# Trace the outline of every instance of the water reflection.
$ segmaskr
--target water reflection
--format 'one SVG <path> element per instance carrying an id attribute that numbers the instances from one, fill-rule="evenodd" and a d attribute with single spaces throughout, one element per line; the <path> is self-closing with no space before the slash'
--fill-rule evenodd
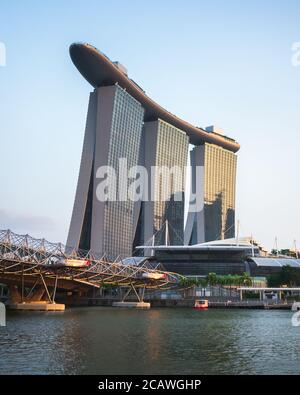
<path id="1" fill-rule="evenodd" d="M 0 373 L 13 374 L 23 373 L 52 374 L 140 374 L 231 374 L 261 374 L 300 373 L 300 353 L 299 349 L 300 329 L 291 326 L 291 311 L 231 310 L 210 310 L 201 312 L 190 309 L 151 309 L 147 311 L 124 310 L 94 307 L 88 308 L 69 309 L 63 313 L 9 312 L 6 328 L 0 327 Z"/>

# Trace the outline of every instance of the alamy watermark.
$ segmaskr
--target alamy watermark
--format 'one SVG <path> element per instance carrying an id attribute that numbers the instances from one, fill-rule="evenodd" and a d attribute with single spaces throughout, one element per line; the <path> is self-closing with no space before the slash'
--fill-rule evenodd
<path id="1" fill-rule="evenodd" d="M 5 67 L 6 65 L 6 47 L 4 43 L 2 42 L 0 42 L 0 65 L 1 67 Z"/>
<path id="2" fill-rule="evenodd" d="M 299 311 L 295 313 L 294 313 L 291 320 L 292 322 L 292 326 L 297 327 L 299 327 L 300 325 L 300 311 Z"/>
<path id="3" fill-rule="evenodd" d="M 0 327 L 2 326 L 6 326 L 6 308 L 4 304 L 0 302 Z"/>
<path id="4" fill-rule="evenodd" d="M 129 168 L 127 158 L 119 158 L 117 169 L 111 166 L 100 166 L 96 171 L 96 181 L 97 179 L 96 194 L 97 200 L 101 202 L 123 202 L 128 201 L 135 202 L 139 201 L 164 202 L 168 201 L 181 202 L 185 200 L 184 192 L 185 188 L 185 176 L 190 169 L 190 166 L 174 166 L 170 167 L 166 166 L 153 166 L 149 169 L 143 166 L 133 166 Z M 190 207 L 189 211 L 196 212 L 201 209 L 201 196 L 202 186 L 200 180 L 202 179 L 203 167 L 197 165 L 193 170 L 197 182 L 193 185 L 193 189 L 190 194 Z"/>
<path id="5" fill-rule="evenodd" d="M 292 45 L 291 49 L 293 53 L 291 60 L 292 65 L 295 67 L 299 67 L 300 65 L 300 42 L 294 42 Z"/>

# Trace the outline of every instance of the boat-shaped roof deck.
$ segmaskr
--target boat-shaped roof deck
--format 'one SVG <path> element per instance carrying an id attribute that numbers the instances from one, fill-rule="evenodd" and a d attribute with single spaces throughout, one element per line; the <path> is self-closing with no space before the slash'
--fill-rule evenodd
<path id="1" fill-rule="evenodd" d="M 241 146 L 233 139 L 216 133 L 206 131 L 201 128 L 194 126 L 171 113 L 147 96 L 145 92 L 132 80 L 128 77 L 124 70 L 114 63 L 109 58 L 94 47 L 88 44 L 80 43 L 75 43 L 70 46 L 70 55 L 73 62 L 76 67 L 85 79 L 95 88 L 102 86 L 115 84 L 117 83 L 139 102 L 145 108 L 145 122 L 160 119 L 184 131 L 189 136 L 191 144 L 200 145 L 205 142 L 215 144 L 233 152 L 237 152 Z"/>

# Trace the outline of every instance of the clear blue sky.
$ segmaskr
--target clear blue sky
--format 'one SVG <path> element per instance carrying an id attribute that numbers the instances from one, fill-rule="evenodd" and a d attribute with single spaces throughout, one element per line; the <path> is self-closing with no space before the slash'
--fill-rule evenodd
<path id="1" fill-rule="evenodd" d="M 77 180 L 90 85 L 80 76 L 69 58 L 68 47 L 72 42 L 81 41 L 91 43 L 108 55 L 112 60 L 120 60 L 128 69 L 130 74 L 146 91 L 148 95 L 177 115 L 199 126 L 215 124 L 223 128 L 227 134 L 237 139 L 242 147 L 238 155 L 237 204 L 237 215 L 241 222 L 241 234 L 252 234 L 268 247 L 272 247 L 275 234 L 278 238 L 280 247 L 291 247 L 293 239 L 297 239 L 300 247 L 300 184 L 299 180 L 300 148 L 300 68 L 291 65 L 291 45 L 300 40 L 300 1 L 213 1 L 183 0 L 37 1 L 2 0 L 0 4 L 0 41 L 6 45 L 7 66 L 0 68 L 0 164 L 1 172 L 0 227 L 49 238 L 54 241 L 65 241 L 69 224 Z"/>

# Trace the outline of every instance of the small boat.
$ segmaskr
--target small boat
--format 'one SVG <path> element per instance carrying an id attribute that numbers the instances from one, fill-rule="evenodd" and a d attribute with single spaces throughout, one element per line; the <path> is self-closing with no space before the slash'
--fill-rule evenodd
<path id="1" fill-rule="evenodd" d="M 208 300 L 206 299 L 203 299 L 199 300 L 195 300 L 194 308 L 200 310 L 204 310 L 208 309 L 209 305 L 208 304 Z"/>

